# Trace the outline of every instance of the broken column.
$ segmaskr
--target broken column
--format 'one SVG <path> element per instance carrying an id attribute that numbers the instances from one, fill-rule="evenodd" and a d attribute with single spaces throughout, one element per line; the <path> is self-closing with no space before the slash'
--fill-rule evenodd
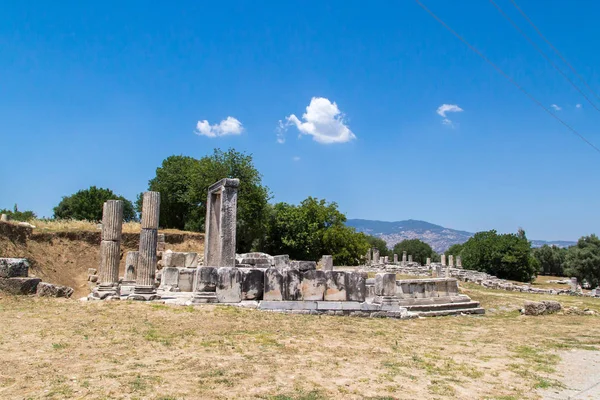
<path id="1" fill-rule="evenodd" d="M 373 254 L 372 265 L 379 265 L 380 261 L 380 253 L 379 249 L 373 248 Z"/>
<path id="2" fill-rule="evenodd" d="M 205 245 L 204 264 L 209 266 L 222 267 L 233 267 L 235 263 L 236 231 L 237 197 L 237 193 L 239 185 L 239 179 L 233 179 L 225 178 L 215 183 L 208 188 L 207 205 L 207 210 L 205 224 Z"/>
<path id="3" fill-rule="evenodd" d="M 93 292 L 92 297 L 103 299 L 109 296 L 119 296 L 119 275 L 120 247 L 123 213 L 123 201 L 119 200 L 107 200 L 103 206 L 103 213 L 101 237 L 100 258 L 100 262 L 98 274 L 98 285 Z"/>
<path id="4" fill-rule="evenodd" d="M 449 255 L 448 258 L 448 266 L 451 268 L 453 268 L 454 264 L 454 259 L 453 255 Z"/>
<path id="5" fill-rule="evenodd" d="M 457 256 L 456 259 L 456 268 L 462 268 L 462 260 L 461 256 Z"/>
<path id="6" fill-rule="evenodd" d="M 156 293 L 155 283 L 157 260 L 157 254 L 158 232 L 160 209 L 160 192 L 147 191 L 143 195 L 141 226 L 138 260 L 136 276 L 136 284 L 134 290 L 134 294 L 129 297 L 134 300 L 153 300 L 159 298 Z"/>
<path id="7" fill-rule="evenodd" d="M 412 255 L 408 255 L 408 262 L 411 263 L 413 262 L 413 257 Z"/>
<path id="8" fill-rule="evenodd" d="M 402 256 L 402 265 L 406 265 L 407 261 L 407 252 L 405 251 L 403 251 Z"/>
<path id="9" fill-rule="evenodd" d="M 578 290 L 578 281 L 576 277 L 571 277 L 570 280 L 570 288 L 571 292 L 577 292 Z"/>
<path id="10" fill-rule="evenodd" d="M 442 254 L 441 257 L 441 264 L 442 266 L 446 266 L 446 258 L 445 254 Z"/>
<path id="11" fill-rule="evenodd" d="M 398 254 L 393 254 L 393 262 L 394 264 L 398 264 Z"/>
<path id="12" fill-rule="evenodd" d="M 431 263 L 431 258 L 427 257 L 429 258 L 426 258 L 426 264 L 428 267 Z"/>
<path id="13" fill-rule="evenodd" d="M 371 249 L 369 249 L 366 254 L 366 265 L 369 266 L 371 265 Z"/>
<path id="14" fill-rule="evenodd" d="M 331 255 L 323 255 L 322 258 L 322 267 L 323 271 L 332 271 L 333 269 L 333 256 Z"/>

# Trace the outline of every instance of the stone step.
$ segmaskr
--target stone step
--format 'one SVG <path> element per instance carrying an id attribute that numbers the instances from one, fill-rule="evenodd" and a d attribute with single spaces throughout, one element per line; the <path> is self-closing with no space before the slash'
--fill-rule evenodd
<path id="1" fill-rule="evenodd" d="M 415 312 L 429 312 L 458 310 L 478 308 L 480 305 L 480 303 L 476 301 L 472 301 L 468 302 L 451 303 L 439 304 L 413 305 L 402 305 L 410 311 Z"/>
<path id="2" fill-rule="evenodd" d="M 466 314 L 471 314 L 478 315 L 485 314 L 484 308 L 478 307 L 477 308 L 459 309 L 450 310 L 430 311 L 421 311 L 423 312 L 417 311 L 418 317 L 431 317 L 446 316 Z M 410 312 L 415 312 L 414 310 Z"/>
<path id="3" fill-rule="evenodd" d="M 192 303 L 217 303 L 218 301 L 216 294 L 216 292 L 195 292 L 193 295 Z"/>

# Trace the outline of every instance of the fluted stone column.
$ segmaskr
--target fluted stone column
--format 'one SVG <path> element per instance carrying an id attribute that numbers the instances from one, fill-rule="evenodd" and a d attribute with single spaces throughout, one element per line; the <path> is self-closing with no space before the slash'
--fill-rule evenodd
<path id="1" fill-rule="evenodd" d="M 372 265 L 379 265 L 380 261 L 380 253 L 379 249 L 373 248 L 373 254 Z"/>
<path id="2" fill-rule="evenodd" d="M 122 200 L 107 200 L 103 206 L 103 212 L 101 238 L 100 253 L 100 261 L 98 273 L 98 285 L 92 293 L 92 297 L 103 299 L 109 296 L 117 296 L 119 293 L 119 273 L 120 251 L 120 244 L 122 227 L 123 211 L 124 206 Z"/>
<path id="3" fill-rule="evenodd" d="M 456 259 L 456 267 L 458 268 L 462 268 L 462 260 L 461 256 L 457 256 Z"/>
<path id="4" fill-rule="evenodd" d="M 454 257 L 453 255 L 449 255 L 448 258 L 448 266 L 451 268 L 455 267 L 454 266 Z"/>
<path id="5" fill-rule="evenodd" d="M 402 265 L 406 265 L 407 261 L 407 252 L 405 251 L 403 251 L 402 258 Z"/>
<path id="6" fill-rule="evenodd" d="M 366 254 L 366 265 L 369 266 L 371 265 L 371 249 L 369 249 Z"/>
<path id="7" fill-rule="evenodd" d="M 150 191 L 144 193 L 143 198 L 141 228 L 139 250 L 134 293 L 131 298 L 135 300 L 152 300 L 157 298 L 155 284 L 157 257 L 158 229 L 159 222 L 160 200 L 160 193 Z"/>

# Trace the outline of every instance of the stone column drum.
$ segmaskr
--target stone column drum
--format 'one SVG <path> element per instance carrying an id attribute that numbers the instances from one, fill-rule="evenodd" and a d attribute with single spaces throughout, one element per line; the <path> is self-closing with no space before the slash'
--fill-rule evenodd
<path id="1" fill-rule="evenodd" d="M 373 254 L 372 265 L 379 265 L 380 261 L 380 254 L 379 249 L 373 248 Z"/>
<path id="2" fill-rule="evenodd" d="M 446 266 L 446 258 L 445 254 L 442 254 L 441 257 L 441 264 L 442 266 Z"/>
<path id="3" fill-rule="evenodd" d="M 457 256 L 456 259 L 456 267 L 458 268 L 462 268 L 462 260 L 461 256 Z"/>
<path id="4" fill-rule="evenodd" d="M 448 258 L 448 265 L 451 269 L 454 265 L 454 259 L 453 255 L 449 255 Z"/>
<path id="5" fill-rule="evenodd" d="M 393 262 L 394 264 L 398 264 L 398 254 L 393 254 Z"/>
<path id="6" fill-rule="evenodd" d="M 405 251 L 403 251 L 402 256 L 402 263 L 405 264 L 407 263 L 407 252 Z"/>
<path id="7" fill-rule="evenodd" d="M 144 192 L 143 199 L 140 239 L 138 261 L 138 266 L 136 276 L 136 285 L 134 289 L 133 299 L 138 300 L 152 300 L 157 298 L 155 284 L 157 260 L 158 229 L 159 223 L 160 201 L 160 192 Z"/>
<path id="8" fill-rule="evenodd" d="M 111 295 L 118 295 L 120 251 L 120 244 L 122 227 L 123 211 L 123 202 L 120 200 L 109 200 L 103 204 L 103 212 L 100 253 L 100 261 L 98 275 L 99 286 L 93 291 L 92 296 L 101 299 Z"/>

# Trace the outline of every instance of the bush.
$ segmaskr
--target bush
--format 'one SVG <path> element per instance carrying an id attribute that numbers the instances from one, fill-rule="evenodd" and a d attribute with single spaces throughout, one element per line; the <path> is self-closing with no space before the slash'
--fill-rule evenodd
<path id="1" fill-rule="evenodd" d="M 535 257 L 531 256 L 531 247 L 530 243 L 527 239 L 524 231 L 520 230 L 518 234 L 497 234 L 495 230 L 484 232 L 478 232 L 464 244 L 461 252 L 463 268 L 485 272 L 496 276 L 500 278 L 526 282 L 530 282 L 535 276 L 537 272 L 539 264 Z"/>
<path id="2" fill-rule="evenodd" d="M 37 218 L 36 214 L 32 211 L 19 211 L 16 203 L 13 208 L 13 210 L 4 209 L 0 209 L 0 214 L 7 214 L 12 220 L 26 222 L 33 219 Z"/>
<path id="3" fill-rule="evenodd" d="M 134 209 L 132 202 L 121 196 L 116 195 L 110 189 L 98 188 L 92 185 L 89 189 L 81 190 L 70 196 L 63 197 L 61 201 L 54 209 L 54 218 L 59 219 L 69 219 L 95 221 L 102 221 L 103 205 L 107 200 L 122 200 L 124 203 L 123 220 L 127 222 L 135 220 L 137 216 Z"/>

